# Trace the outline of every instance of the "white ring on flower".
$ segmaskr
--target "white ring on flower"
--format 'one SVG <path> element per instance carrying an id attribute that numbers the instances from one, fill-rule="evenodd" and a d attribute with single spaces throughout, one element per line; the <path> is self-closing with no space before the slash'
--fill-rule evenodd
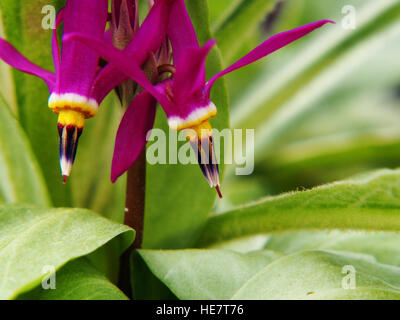
<path id="1" fill-rule="evenodd" d="M 98 113 L 99 105 L 95 99 L 84 96 L 74 93 L 64 93 L 62 94 L 52 93 L 49 98 L 48 104 L 50 109 L 52 109 L 55 113 L 59 113 L 60 110 L 65 109 L 69 109 L 79 111 L 84 113 L 88 118 L 94 116 Z"/>
<path id="2" fill-rule="evenodd" d="M 172 116 L 168 117 L 168 121 L 169 127 L 173 130 L 179 130 L 187 128 L 192 127 L 199 124 L 216 115 L 217 109 L 214 103 L 210 102 L 207 106 L 199 108 L 193 111 L 185 118 L 177 116 Z"/>

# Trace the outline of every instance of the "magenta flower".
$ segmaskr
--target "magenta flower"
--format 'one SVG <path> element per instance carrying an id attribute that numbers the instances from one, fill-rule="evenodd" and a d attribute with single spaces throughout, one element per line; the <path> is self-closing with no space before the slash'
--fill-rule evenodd
<path id="1" fill-rule="evenodd" d="M 48 104 L 51 110 L 58 114 L 58 127 L 60 138 L 60 164 L 64 182 L 70 174 L 75 157 L 79 138 L 82 132 L 85 120 L 96 115 L 100 104 L 107 94 L 128 77 L 112 64 L 100 68 L 99 63 L 100 56 L 98 52 L 78 41 L 66 41 L 68 35 L 78 32 L 93 39 L 97 39 L 111 44 L 111 31 L 105 32 L 108 15 L 108 0 L 68 0 L 65 7 L 58 14 L 56 21 L 57 29 L 63 21 L 63 32 L 61 53 L 57 37 L 57 30 L 53 31 L 52 50 L 55 68 L 55 73 L 45 70 L 26 59 L 12 46 L 5 39 L 0 39 L 0 58 L 13 67 L 19 70 L 39 77 L 45 81 L 49 89 L 50 93 Z M 139 66 L 144 63 L 149 53 L 157 50 L 165 39 L 169 10 L 169 0 L 160 0 L 152 9 L 142 27 L 136 33 L 133 40 L 128 45 L 127 52 L 135 52 L 136 62 Z M 117 40 L 124 40 L 127 31 L 123 24 L 128 18 L 132 20 L 132 32 L 136 32 L 136 1 L 130 0 L 117 0 L 113 5 L 119 10 L 120 14 L 114 14 L 111 29 L 118 36 Z M 124 8 L 128 9 L 129 18 L 124 14 Z"/>
<path id="2" fill-rule="evenodd" d="M 171 78 L 155 86 L 151 84 L 136 62 L 135 55 L 127 52 L 118 50 L 99 40 L 82 35 L 71 36 L 72 39 L 79 39 L 94 49 L 98 50 L 101 56 L 117 66 L 123 72 L 147 90 L 137 96 L 128 109 L 121 122 L 117 135 L 112 168 L 112 181 L 114 181 L 132 165 L 140 154 L 146 143 L 146 134 L 153 126 L 155 107 L 155 101 L 153 97 L 157 99 L 167 115 L 169 127 L 174 130 L 193 129 L 188 135 L 188 139 L 192 142 L 197 142 L 199 159 L 205 155 L 209 157 L 210 161 L 204 164 L 199 162 L 202 170 L 211 187 L 216 187 L 219 194 L 219 186 L 218 167 L 215 161 L 212 145 L 211 128 L 208 119 L 216 115 L 217 109 L 210 99 L 210 92 L 215 81 L 224 75 L 254 62 L 268 55 L 302 37 L 331 21 L 323 20 L 308 24 L 289 31 L 280 33 L 268 39 L 235 63 L 206 81 L 205 64 L 206 57 L 217 41 L 209 40 L 204 46 L 200 47 L 192 24 L 185 6 L 184 0 L 174 0 L 171 10 L 168 31 L 168 36 L 171 42 L 174 63 L 176 70 Z M 209 148 L 201 147 L 199 141 L 209 141 Z"/>
<path id="3" fill-rule="evenodd" d="M 0 58 L 15 68 L 43 79 L 49 88 L 50 94 L 48 105 L 55 113 L 59 114 L 58 121 L 58 127 L 60 138 L 60 163 L 64 181 L 69 176 L 76 153 L 78 140 L 82 132 L 85 120 L 96 115 L 101 101 L 112 88 L 107 81 L 102 81 L 102 74 L 98 72 L 99 54 L 81 43 L 76 41 L 67 43 L 62 41 L 61 55 L 57 38 L 57 30 L 53 30 L 52 49 L 55 70 L 55 74 L 43 69 L 29 61 L 20 54 L 4 39 L 0 39 Z M 99 39 L 103 39 L 108 15 L 108 0 L 68 0 L 65 7 L 58 14 L 56 21 L 57 29 L 63 21 L 63 36 L 78 31 Z M 95 85 L 98 81 L 101 85 Z"/>

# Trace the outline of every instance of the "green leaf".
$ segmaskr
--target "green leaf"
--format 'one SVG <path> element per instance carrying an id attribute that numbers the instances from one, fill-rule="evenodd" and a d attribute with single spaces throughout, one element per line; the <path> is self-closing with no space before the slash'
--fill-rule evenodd
<path id="1" fill-rule="evenodd" d="M 151 272 L 146 264 L 137 251 L 133 251 L 131 257 L 131 274 L 132 296 L 133 300 L 177 300 L 176 296 L 174 296 L 170 290 Z"/>
<path id="2" fill-rule="evenodd" d="M 32 145 L 33 150 L 42 169 L 53 203 L 57 206 L 67 206 L 71 205 L 70 185 L 62 186 L 58 155 L 57 116 L 48 109 L 47 103 L 49 95 L 47 87 L 42 80 L 15 70 L 13 74 L 15 93 L 15 98 L 18 108 L 18 117 Z M 51 52 L 51 40 L 52 30 L 43 30 L 42 25 L 42 7 L 46 5 L 53 5 L 57 8 L 61 7 L 64 1 L 56 0 L 19 1 L 9 0 L 1 0 L 0 7 L 6 39 L 29 59 L 39 65 L 49 70 L 53 70 L 53 62 Z"/>
<path id="3" fill-rule="evenodd" d="M 324 251 L 305 251 L 296 254 L 284 257 L 271 263 L 244 285 L 232 298 L 237 299 L 342 299 L 400 299 L 400 268 L 376 263 L 371 258 L 355 254 Z M 344 287 L 343 282 L 349 285 L 343 277 L 348 276 L 345 266 L 349 266 L 355 270 L 355 285 L 354 289 Z"/>
<path id="4" fill-rule="evenodd" d="M 257 234 L 304 229 L 348 229 L 390 231 L 396 231 L 400 229 L 399 209 L 400 205 L 400 170 L 381 170 L 360 177 L 330 184 L 302 192 L 295 192 L 267 198 L 251 205 L 245 206 L 224 214 L 211 218 L 205 228 L 198 245 L 202 246 L 209 245 L 214 243 Z"/>
<path id="5" fill-rule="evenodd" d="M 245 41 L 253 35 L 257 28 L 266 17 L 268 14 L 274 7 L 278 0 L 242 0 L 240 4 L 230 5 L 235 8 L 227 9 L 228 13 L 230 9 L 232 11 L 229 15 L 225 15 L 216 23 L 214 31 L 220 48 L 225 61 L 229 64 L 232 60 Z"/>
<path id="6" fill-rule="evenodd" d="M 148 165 L 147 170 L 145 215 L 143 248 L 184 248 L 192 245 L 198 236 L 201 229 L 204 225 L 214 204 L 216 196 L 215 190 L 210 189 L 202 174 L 198 165 L 178 165 Z M 211 37 L 208 24 L 208 15 L 207 2 L 203 0 L 187 1 L 188 9 L 195 27 L 200 42 L 203 43 Z M 225 84 L 223 80 L 217 82 L 213 88 L 212 99 L 218 109 L 218 115 L 210 121 L 213 127 L 220 129 L 229 127 L 229 117 L 227 95 Z M 221 69 L 221 61 L 218 50 L 214 49 L 209 56 L 207 62 L 207 71 L 208 77 Z M 161 128 L 167 135 L 167 142 L 169 138 L 169 133 L 165 115 L 160 109 L 156 121 L 155 128 Z M 220 170 L 223 172 L 223 165 Z"/>
<path id="7" fill-rule="evenodd" d="M 226 250 L 186 250 L 164 251 L 140 250 L 139 253 L 147 264 L 152 272 L 180 299 L 217 299 L 221 300 L 225 299 L 229 299 L 253 276 L 269 263 L 276 258 L 275 253 L 266 251 L 256 254 L 242 254 L 233 252 Z"/>
<path id="8" fill-rule="evenodd" d="M 371 256 L 348 252 L 322 251 L 323 250 L 305 251 L 287 256 L 280 256 L 270 251 L 261 251 L 245 254 L 236 253 L 226 250 L 145 251 L 140 252 L 143 258 L 156 276 L 169 287 L 176 296 L 181 299 L 355 299 L 400 299 L 400 268 L 377 263 Z M 355 284 L 343 279 L 348 275 L 345 266 L 351 266 L 355 271 Z M 343 285 L 355 285 L 355 289 L 346 289 Z"/>
<path id="9" fill-rule="evenodd" d="M 127 300 L 128 298 L 102 274 L 88 262 L 86 258 L 81 258 L 68 263 L 58 271 L 55 273 L 55 281 L 56 287 L 53 289 L 45 289 L 40 285 L 31 291 L 21 295 L 17 299 L 24 300 Z"/>
<path id="10" fill-rule="evenodd" d="M 15 206 L 0 206 L 0 299 L 9 299 L 36 286 L 41 281 L 43 267 L 52 266 L 57 269 L 72 259 L 89 254 L 114 238 L 123 233 L 123 242 L 121 251 L 129 246 L 134 235 L 133 230 L 125 226 L 110 221 L 90 211 L 82 209 L 41 209 L 33 207 Z"/>
<path id="11" fill-rule="evenodd" d="M 269 237 L 260 248 L 264 249 L 273 250 L 285 254 L 290 254 L 305 250 L 330 250 L 355 252 L 373 256 L 378 262 L 395 266 L 400 267 L 400 237 L 399 233 L 387 232 L 341 231 L 337 230 L 332 231 L 314 232 L 307 232 L 305 231 L 293 233 L 275 234 Z"/>
<path id="12" fill-rule="evenodd" d="M 15 203 L 20 202 L 34 204 L 44 206 L 49 206 L 51 202 L 46 185 L 43 178 L 41 170 L 33 153 L 27 137 L 17 121 L 12 114 L 8 106 L 0 95 L 0 189 L 0 199 L 7 203 Z"/>
<path id="13" fill-rule="evenodd" d="M 217 249 L 228 249 L 237 252 L 246 253 L 261 250 L 271 250 L 280 254 L 286 255 L 295 253 L 306 250 L 330 250 L 352 252 L 373 256 L 379 263 L 392 265 L 400 267 L 400 234 L 393 232 L 352 231 L 328 230 L 330 231 L 303 231 L 256 235 L 232 240 L 215 244 L 210 248 Z"/>

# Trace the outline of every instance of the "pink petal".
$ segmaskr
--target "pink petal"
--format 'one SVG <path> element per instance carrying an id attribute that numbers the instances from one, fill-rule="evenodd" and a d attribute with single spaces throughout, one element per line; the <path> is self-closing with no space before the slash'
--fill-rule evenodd
<path id="1" fill-rule="evenodd" d="M 120 176 L 132 166 L 139 156 L 147 143 L 146 138 L 147 132 L 153 128 L 156 111 L 156 100 L 146 91 L 136 96 L 136 97 L 125 113 L 120 125 L 117 133 L 115 146 L 112 165 L 111 178 L 112 182 L 115 182 L 118 178 Z"/>
<path id="2" fill-rule="evenodd" d="M 167 106 L 171 104 L 164 92 L 151 84 L 144 73 L 136 63 L 135 55 L 128 55 L 123 51 L 119 50 L 112 46 L 107 44 L 102 41 L 95 38 L 83 35 L 76 33 L 78 34 L 72 34 L 66 37 L 66 41 L 73 41 L 78 40 L 95 50 L 105 59 L 111 63 L 128 77 L 129 77 L 151 93 L 161 104 Z"/>
<path id="3" fill-rule="evenodd" d="M 148 58 L 150 52 L 155 53 L 160 47 L 165 40 L 169 14 L 171 6 L 171 0 L 158 0 L 151 9 L 149 13 L 132 40 L 123 52 L 125 52 L 135 57 L 135 63 L 140 66 L 144 64 Z M 128 77 L 112 64 L 108 64 L 103 70 L 101 70 L 95 81 L 93 88 L 93 94 L 98 102 L 101 102 L 108 93 Z"/>
<path id="4" fill-rule="evenodd" d="M 287 45 L 304 36 L 327 23 L 334 23 L 333 21 L 327 20 L 323 20 L 312 23 L 284 32 L 275 35 L 268 39 L 245 56 L 226 69 L 218 73 L 211 78 L 208 82 L 206 87 L 206 91 L 208 95 L 211 88 L 217 79 L 231 72 L 243 67 L 256 61 L 274 52 Z"/>
<path id="5" fill-rule="evenodd" d="M 130 51 L 154 52 L 158 49 L 165 38 L 167 32 L 167 28 L 170 14 L 171 6 L 171 0 L 157 0 L 154 5 L 150 10 L 148 14 L 138 30 L 135 35 L 132 42 L 128 45 L 127 49 Z"/>
<path id="6" fill-rule="evenodd" d="M 135 56 L 135 63 L 141 67 L 146 61 L 150 52 L 155 53 L 161 46 L 165 39 L 167 31 L 168 19 L 171 6 L 171 0 L 159 0 L 154 5 L 131 41 L 124 51 L 128 54 Z M 109 64 L 102 70 L 100 72 L 95 81 L 93 88 L 93 95 L 99 103 L 101 102 L 108 93 L 128 77 L 125 74 L 120 72 L 113 64 Z"/>
<path id="7" fill-rule="evenodd" d="M 132 40 L 128 45 L 124 51 L 130 54 L 134 53 L 136 57 L 138 66 L 140 66 L 147 60 L 149 52 L 156 53 L 164 41 L 167 34 L 167 28 L 170 15 L 171 5 L 174 2 L 170 0 L 157 0 L 151 9 Z"/>
<path id="8" fill-rule="evenodd" d="M 108 63 L 105 67 L 101 68 L 99 72 L 93 82 L 92 89 L 90 95 L 100 104 L 104 99 L 115 87 L 129 77 L 119 71 L 119 69 Z M 112 45 L 113 41 L 112 40 L 111 30 L 107 30 L 104 35 L 104 40 L 106 44 Z"/>
<path id="9" fill-rule="evenodd" d="M 129 77 L 118 69 L 118 68 L 111 64 L 109 64 L 102 69 L 94 81 L 92 88 L 91 96 L 95 98 L 98 103 L 101 103 L 106 96 L 116 87 L 126 79 Z"/>
<path id="10" fill-rule="evenodd" d="M 62 8 L 58 13 L 56 19 L 56 23 L 55 27 L 57 27 L 53 30 L 52 39 L 52 51 L 53 59 L 55 67 L 55 72 L 57 75 L 60 69 L 60 51 L 57 33 L 58 29 L 60 25 L 63 21 L 64 8 Z"/>
<path id="11" fill-rule="evenodd" d="M 187 47 L 195 48 L 199 48 L 199 45 L 194 28 L 189 15 L 186 8 L 184 0 L 174 0 L 171 10 L 168 28 L 168 36 L 170 40 L 173 49 L 173 53 L 174 63 L 178 64 L 181 56 Z"/>
<path id="12" fill-rule="evenodd" d="M 104 33 L 104 41 L 109 44 L 112 44 L 112 37 L 111 32 L 112 31 L 108 30 Z"/>
<path id="13" fill-rule="evenodd" d="M 80 32 L 88 36 L 103 39 L 108 15 L 108 0 L 68 0 L 64 9 L 63 39 L 62 43 L 60 71 L 58 75 L 56 92 L 61 93 L 75 93 L 84 96 L 90 96 L 92 82 L 97 72 L 98 68 L 99 55 L 96 51 L 88 47 L 77 41 L 69 42 L 65 42 L 65 37 L 74 32 Z"/>
<path id="14" fill-rule="evenodd" d="M 200 94 L 205 85 L 205 62 L 209 52 L 216 42 L 215 40 L 209 40 L 202 48 L 187 48 L 182 52 L 176 68 L 176 73 L 174 77 L 172 88 L 175 102 L 179 105 L 183 105 L 196 93 Z"/>
<path id="15" fill-rule="evenodd" d="M 35 75 L 45 81 L 50 91 L 52 91 L 55 84 L 55 75 L 52 73 L 34 64 L 27 59 L 23 56 L 10 44 L 4 39 L 0 38 L 0 58 L 12 67 L 29 74 Z"/>

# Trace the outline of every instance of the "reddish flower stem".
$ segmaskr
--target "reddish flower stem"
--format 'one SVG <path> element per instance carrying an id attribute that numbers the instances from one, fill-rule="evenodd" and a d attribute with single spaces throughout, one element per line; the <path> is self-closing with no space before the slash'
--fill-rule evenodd
<path id="1" fill-rule="evenodd" d="M 132 250 L 140 249 L 142 245 L 145 202 L 145 190 L 146 166 L 145 149 L 132 167 L 128 171 L 127 177 L 126 198 L 126 204 L 124 220 L 124 224 L 132 228 L 136 231 L 136 236 L 133 245 L 124 252 L 120 260 L 120 269 L 118 285 L 121 290 L 129 297 L 132 298 L 131 273 L 130 262 Z"/>
<path id="2" fill-rule="evenodd" d="M 146 168 L 145 149 L 143 151 L 133 166 L 128 171 L 126 194 L 126 203 L 124 224 L 128 225 L 136 231 L 136 237 L 132 247 L 135 249 L 140 249 L 142 245 L 143 233 L 143 226 L 145 203 Z"/>

